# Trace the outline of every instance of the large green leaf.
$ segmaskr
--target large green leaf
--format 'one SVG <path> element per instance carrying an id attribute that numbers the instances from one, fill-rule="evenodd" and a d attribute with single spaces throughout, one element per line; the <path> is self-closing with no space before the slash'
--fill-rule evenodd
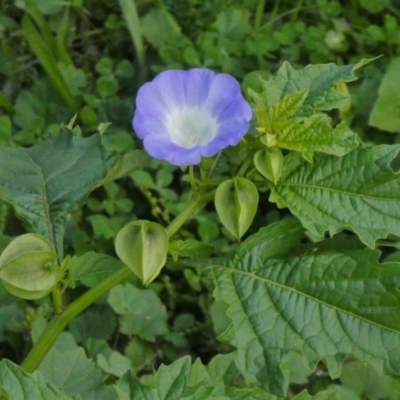
<path id="1" fill-rule="evenodd" d="M 359 243 L 342 251 L 337 249 L 341 247 L 332 240 L 319 244 L 310 251 L 283 259 L 259 257 L 273 244 L 277 245 L 276 235 L 271 235 L 265 242 L 236 256 L 225 266 L 213 265 L 216 287 L 216 297 L 230 306 L 228 313 L 232 320 L 232 326 L 224 336 L 237 348 L 236 364 L 248 382 L 256 383 L 269 392 L 281 396 L 285 396 L 288 378 L 283 366 L 289 352 L 294 350 L 302 352 L 311 370 L 315 369 L 319 360 L 324 360 L 332 376 L 337 378 L 340 374 L 341 364 L 348 353 L 382 372 L 400 375 L 400 292 L 396 289 L 400 278 L 400 263 L 379 264 L 379 251 L 361 248 Z M 292 241 L 298 234 L 288 229 Z M 280 222 L 271 226 L 270 230 L 278 230 Z"/>
<path id="2" fill-rule="evenodd" d="M 57 340 L 44 359 L 39 368 L 40 373 L 45 377 L 46 381 L 61 389 L 66 393 L 71 396 L 79 395 L 82 400 L 112 400 L 116 399 L 116 394 L 114 388 L 110 385 L 106 386 L 103 382 L 103 378 L 101 373 L 92 361 L 88 359 L 83 348 L 77 346 L 71 335 L 67 333 L 63 333 Z"/>
<path id="3" fill-rule="evenodd" d="M 155 374 L 150 384 L 146 385 L 141 382 L 137 377 L 129 373 L 119 380 L 116 386 L 118 394 L 120 400 L 173 400 L 177 399 L 188 400 L 278 400 L 275 396 L 267 393 L 259 387 L 249 387 L 243 384 L 239 387 L 234 386 L 234 381 L 238 376 L 238 371 L 234 364 L 233 354 L 227 355 L 220 355 L 214 358 L 206 368 L 198 359 L 193 366 L 191 366 L 190 357 L 187 356 L 180 359 L 168 366 L 162 365 Z"/>
<path id="4" fill-rule="evenodd" d="M 112 171 L 112 180 L 120 176 L 117 167 L 125 157 L 103 147 L 100 135 L 83 138 L 76 129 L 74 133 L 66 130 L 31 148 L 0 148 L 0 197 L 13 205 L 17 214 L 29 223 L 36 232 L 49 239 L 56 247 L 60 255 L 62 254 L 62 241 L 65 225 L 71 212 L 81 205 L 91 191 L 109 178 L 109 171 Z M 128 172 L 124 165 L 122 173 Z M 135 165 L 131 165 L 131 171 Z"/>
<path id="5" fill-rule="evenodd" d="M 41 375 L 37 372 L 29 374 L 24 371 L 18 366 L 8 360 L 4 359 L 0 363 L 0 398 L 8 400 L 72 400 L 72 398 L 48 384 Z"/>
<path id="6" fill-rule="evenodd" d="M 299 154 L 292 153 L 286 157 L 282 174 L 277 186 L 273 188 L 270 199 L 280 207 L 288 207 L 292 213 L 300 219 L 304 227 L 320 237 L 327 231 L 332 235 L 344 229 L 353 230 L 368 247 L 374 247 L 377 238 L 386 238 L 389 232 L 400 236 L 400 176 L 391 169 L 390 164 L 399 151 L 400 147 L 396 145 L 390 146 L 379 146 L 369 149 L 358 149 L 341 158 L 321 154 L 316 156 L 313 164 L 305 162 Z"/>

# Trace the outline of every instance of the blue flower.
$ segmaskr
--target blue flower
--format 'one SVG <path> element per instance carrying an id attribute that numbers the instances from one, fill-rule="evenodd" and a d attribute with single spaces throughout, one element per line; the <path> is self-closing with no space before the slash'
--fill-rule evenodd
<path id="1" fill-rule="evenodd" d="M 136 110 L 133 121 L 133 127 L 138 137 L 142 139 L 146 150 L 153 158 L 169 161 L 172 165 L 185 166 L 198 164 L 202 157 L 211 157 L 224 148 L 237 145 L 248 129 L 252 114 L 250 106 L 242 96 L 239 83 L 231 76 L 226 74 L 216 74 L 210 70 L 197 68 L 186 71 L 171 70 L 160 73 L 152 82 L 147 83 L 140 88 L 136 100 Z"/>

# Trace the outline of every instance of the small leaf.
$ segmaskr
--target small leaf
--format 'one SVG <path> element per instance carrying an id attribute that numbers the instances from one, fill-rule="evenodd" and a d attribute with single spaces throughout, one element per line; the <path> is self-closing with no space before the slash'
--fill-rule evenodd
<path id="1" fill-rule="evenodd" d="M 57 263 L 57 256 L 51 243 L 39 235 L 29 233 L 18 237 L 9 244 L 2 253 L 0 257 L 0 278 L 5 285 L 6 289 L 16 296 L 28 299 L 33 299 L 45 296 L 57 283 L 60 278 L 60 269 Z"/>
<path id="2" fill-rule="evenodd" d="M 280 180 L 271 193 L 270 200 L 277 203 L 280 208 L 289 207 L 290 211 L 301 220 L 303 226 L 317 236 L 322 237 L 327 230 L 332 235 L 345 229 L 349 229 L 356 233 L 365 244 L 373 248 L 377 239 L 386 237 L 391 233 L 400 236 L 400 175 L 393 172 L 390 166 L 391 161 L 395 158 L 400 149 L 399 145 L 385 146 L 368 149 L 359 149 L 348 154 L 341 158 L 322 154 L 316 156 L 313 164 L 305 162 L 299 154 L 293 153 L 288 155 L 285 159 L 282 175 Z"/>
<path id="3" fill-rule="evenodd" d="M 170 243 L 168 252 L 171 254 L 175 261 L 179 258 L 179 256 L 183 257 L 198 258 L 206 258 L 210 256 L 214 249 L 214 247 L 192 239 L 186 240 L 177 240 Z"/>
<path id="4" fill-rule="evenodd" d="M 120 261 L 113 257 L 103 254 L 92 252 L 88 252 L 81 256 L 76 256 L 72 257 L 68 264 L 68 268 L 69 272 L 67 281 L 70 286 L 75 287 L 75 282 L 80 281 L 84 286 L 92 287 L 99 283 L 104 279 L 121 268 L 122 264 Z"/>
<path id="5" fill-rule="evenodd" d="M 167 322 L 167 314 L 165 308 L 158 297 L 152 290 L 148 289 L 143 290 L 136 288 L 132 284 L 128 284 L 115 286 L 110 292 L 108 298 L 108 302 L 117 314 L 121 315 L 120 320 L 120 332 L 129 335 L 136 335 L 148 341 L 154 341 L 156 336 L 162 335 L 168 333 Z"/>
<path id="6" fill-rule="evenodd" d="M 169 241 L 167 232 L 162 226 L 156 223 L 145 221 L 136 221 L 127 225 L 118 232 L 115 241 L 115 248 L 118 256 L 139 278 L 145 286 L 149 285 L 158 275 L 165 263 L 167 254 Z"/>
<path id="7" fill-rule="evenodd" d="M 218 186 L 215 196 L 215 206 L 219 217 L 222 223 L 229 232 L 238 240 L 244 235 L 250 226 L 253 220 L 257 210 L 258 202 L 259 198 L 257 189 L 252 182 L 244 178 L 234 178 L 225 181 Z"/>

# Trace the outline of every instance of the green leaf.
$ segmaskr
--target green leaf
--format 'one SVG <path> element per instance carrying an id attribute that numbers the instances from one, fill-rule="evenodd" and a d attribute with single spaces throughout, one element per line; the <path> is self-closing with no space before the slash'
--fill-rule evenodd
<path id="1" fill-rule="evenodd" d="M 236 256 L 244 260 L 250 256 L 256 258 L 260 264 L 271 258 L 282 258 L 291 254 L 295 254 L 299 252 L 301 248 L 300 239 L 304 229 L 296 218 L 286 218 L 262 228 L 256 233 L 247 238 L 236 250 Z"/>
<path id="2" fill-rule="evenodd" d="M 62 257 L 62 244 L 64 229 L 70 213 L 78 208 L 83 202 L 91 191 L 101 184 L 107 175 L 110 168 L 114 167 L 119 162 L 114 153 L 107 150 L 102 146 L 100 136 L 96 135 L 86 138 L 73 134 L 67 130 L 40 143 L 30 148 L 0 148 L 0 197 L 13 205 L 16 213 L 30 224 L 36 232 L 45 237 L 55 245 L 60 257 Z"/>
<path id="3" fill-rule="evenodd" d="M 0 145 L 4 145 L 7 146 L 11 144 L 12 140 L 12 124 L 10 118 L 7 116 L 0 116 Z"/>
<path id="4" fill-rule="evenodd" d="M 92 361 L 88 359 L 83 348 L 77 346 L 73 340 L 65 340 L 61 335 L 54 345 L 50 350 L 40 365 L 39 370 L 46 380 L 56 387 L 63 389 L 64 392 L 71 396 L 80 395 L 83 400 L 112 400 L 116 399 L 115 391 L 112 386 L 107 386 L 103 383 L 103 379 L 100 370 L 97 369 Z"/>
<path id="5" fill-rule="evenodd" d="M 385 375 L 380 377 L 371 367 L 368 367 L 359 362 L 354 361 L 349 363 L 344 364 L 340 380 L 343 386 L 351 390 L 362 398 L 367 394 L 370 399 L 397 399 L 400 392 L 400 382 L 396 378 Z M 392 393 L 393 397 L 390 396 Z"/>
<path id="6" fill-rule="evenodd" d="M 385 75 L 384 76 L 379 91 L 378 101 L 375 104 L 370 116 L 369 123 L 370 125 L 383 130 L 395 133 L 400 133 L 400 94 L 397 89 L 400 78 L 400 59 L 399 57 L 392 60 Z"/>
<path id="7" fill-rule="evenodd" d="M 4 393 L 7 395 L 6 399 L 15 400 L 13 399 L 24 400 L 73 400 L 69 396 L 53 387 L 45 381 L 41 374 L 37 372 L 30 374 L 26 373 L 18 366 L 8 360 L 4 359 L 0 361 L 0 396 L 2 399 Z"/>
<path id="8" fill-rule="evenodd" d="M 304 108 L 303 113 L 307 111 L 307 115 L 311 115 L 317 111 L 328 110 L 342 106 L 348 100 L 348 96 L 337 92 L 334 86 L 335 83 L 340 81 L 349 82 L 357 79 L 353 71 L 374 60 L 363 59 L 355 65 L 339 66 L 333 63 L 316 65 L 309 65 L 302 69 L 297 70 L 292 67 L 289 62 L 285 61 L 280 68 L 275 76 L 271 77 L 268 81 L 264 81 L 264 91 L 260 98 L 268 109 L 280 102 L 285 96 L 303 91 L 307 91 L 307 95 L 302 106 Z"/>
<path id="9" fill-rule="evenodd" d="M 314 371 L 320 359 L 324 359 L 333 378 L 340 376 L 341 364 L 348 353 L 373 366 L 379 373 L 400 374 L 400 294 L 397 288 L 400 276 L 400 263 L 379 264 L 378 260 L 381 253 L 375 250 L 350 248 L 346 251 L 333 250 L 329 240 L 325 246 L 326 250 L 316 247 L 313 251 L 281 260 L 273 258 L 259 260 L 261 245 L 234 257 L 226 267 L 214 265 L 217 298 L 230 306 L 228 313 L 232 319 L 233 329 L 229 330 L 227 337 L 237 349 L 236 364 L 247 381 L 256 383 L 272 394 L 285 397 L 288 383 L 287 375 L 282 369 L 282 364 L 291 350 L 301 351 L 308 362 L 308 368 Z M 262 243 L 265 250 L 271 246 L 271 238 Z M 276 235 L 271 235 L 272 240 L 276 240 Z M 277 224 L 271 228 L 277 230 Z"/>
<path id="10" fill-rule="evenodd" d="M 373 248 L 377 239 L 386 238 L 388 234 L 392 233 L 400 236 L 400 176 L 391 169 L 390 164 L 399 152 L 400 147 L 396 145 L 388 146 L 384 145 L 368 149 L 359 149 L 348 154 L 341 158 L 327 155 L 316 155 L 313 164 L 305 162 L 299 154 L 293 153 L 288 155 L 285 159 L 283 171 L 280 180 L 271 193 L 270 200 L 276 203 L 280 208 L 288 207 L 292 213 L 300 219 L 304 227 L 321 238 L 327 230 L 332 235 L 344 229 L 348 229 L 356 233 L 365 244 Z"/>
<path id="11" fill-rule="evenodd" d="M 135 2 L 134 0 L 119 0 L 119 3 L 133 43 L 138 61 L 139 66 L 140 70 L 140 78 L 143 79 L 145 78 L 145 53 L 142 35 L 141 22 L 140 22 Z"/>
<path id="12" fill-rule="evenodd" d="M 338 156 L 342 156 L 357 148 L 360 144 L 360 140 L 357 135 L 348 128 L 344 122 L 341 123 L 334 128 L 330 124 L 331 120 L 328 116 L 316 114 L 306 119 L 300 118 L 295 118 L 290 120 L 281 127 L 275 137 L 275 145 L 281 148 L 301 152 L 308 161 L 312 161 L 311 155 L 315 152 L 330 154 Z"/>
<path id="13" fill-rule="evenodd" d="M 209 257 L 214 250 L 214 247 L 192 239 L 185 240 L 180 240 L 172 241 L 169 246 L 168 252 L 171 254 L 175 261 L 180 257 L 201 258 L 205 258 Z"/>
<path id="14" fill-rule="evenodd" d="M 120 320 L 120 332 L 129 335 L 137 335 L 142 338 L 149 341 L 154 341 L 156 336 L 162 335 L 168 333 L 167 322 L 167 314 L 165 308 L 155 293 L 150 289 L 142 290 L 138 289 L 127 283 L 128 284 L 115 286 L 110 292 L 108 298 L 108 302 L 117 314 L 121 315 Z"/>
<path id="15" fill-rule="evenodd" d="M 113 257 L 103 254 L 92 252 L 88 252 L 81 256 L 76 256 L 72 257 L 68 264 L 69 275 L 68 276 L 67 281 L 70 286 L 75 287 L 75 282 L 80 281 L 84 286 L 93 287 L 113 273 L 122 267 L 122 263 Z"/>
<path id="16" fill-rule="evenodd" d="M 138 378 L 132 375 L 126 375 L 120 380 L 116 386 L 117 393 L 122 400 L 171 400 L 180 399 L 187 381 L 190 368 L 190 357 L 186 356 L 176 361 L 168 367 L 162 364 L 153 379 L 151 385 L 147 386 L 143 385 Z"/>
<path id="17" fill-rule="evenodd" d="M 144 385 L 138 378 L 133 375 L 127 374 L 117 382 L 116 389 L 121 400 L 173 400 L 177 399 L 192 400 L 279 400 L 274 396 L 269 394 L 257 387 L 233 387 L 234 379 L 239 375 L 234 363 L 232 355 L 225 356 L 217 356 L 206 368 L 198 359 L 191 369 L 189 356 L 183 357 L 172 364 L 168 366 L 162 365 L 151 380 L 150 384 Z"/>
<path id="18" fill-rule="evenodd" d="M 340 388 L 337 386 L 325 390 L 318 393 L 314 396 L 310 395 L 307 391 L 303 391 L 299 394 L 297 396 L 293 397 L 293 400 L 340 400 L 345 399 L 340 396 Z"/>
<path id="19" fill-rule="evenodd" d="M 353 132 L 343 123 L 339 124 L 334 129 L 331 125 L 331 120 L 326 114 L 315 114 L 307 115 L 303 110 L 309 108 L 305 103 L 311 89 L 307 88 L 297 92 L 287 94 L 275 104 L 271 107 L 268 107 L 268 97 L 266 100 L 264 95 L 253 94 L 256 100 L 257 106 L 255 110 L 260 133 L 262 142 L 269 147 L 274 146 L 303 153 L 304 157 L 311 162 L 313 152 L 320 152 L 342 156 L 359 146 L 360 141 L 357 135 Z"/>
<path id="20" fill-rule="evenodd" d="M 34 25 L 30 16 L 26 14 L 22 20 L 22 27 L 23 33 L 30 46 L 49 76 L 54 85 L 68 106 L 73 110 L 78 111 L 78 106 L 76 100 L 73 95 L 70 88 L 58 66 L 57 61 L 50 49 L 46 46 L 46 42 Z"/>

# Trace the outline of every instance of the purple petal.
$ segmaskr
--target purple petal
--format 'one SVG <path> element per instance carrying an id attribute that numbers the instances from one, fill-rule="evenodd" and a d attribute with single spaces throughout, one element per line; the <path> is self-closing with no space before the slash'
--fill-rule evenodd
<path id="1" fill-rule="evenodd" d="M 168 102 L 164 101 L 164 99 L 161 95 L 158 86 L 153 83 L 154 82 L 150 82 L 143 85 L 139 90 L 136 97 L 136 112 L 147 113 L 163 118 L 162 116 L 169 110 Z"/>
<path id="2" fill-rule="evenodd" d="M 161 135 L 152 135 L 145 137 L 143 142 L 146 150 L 151 156 L 157 159 L 165 160 L 169 162 L 174 165 L 181 166 L 195 165 L 199 163 L 201 159 L 201 156 L 199 146 L 192 149 L 186 149 L 179 146 L 171 142 L 168 137 Z"/>
<path id="3" fill-rule="evenodd" d="M 164 122 L 154 116 L 147 113 L 142 113 L 138 111 L 135 114 L 133 121 L 133 128 L 139 138 L 142 139 L 148 135 L 154 135 L 154 134 L 158 135 L 162 134 L 166 136 L 169 136 L 168 130 Z"/>
<path id="4" fill-rule="evenodd" d="M 211 87 L 215 78 L 215 74 L 211 70 L 196 68 L 188 71 L 183 72 L 185 89 L 185 95 L 186 105 L 190 107 L 201 106 L 205 103 L 209 94 L 210 87 Z"/>
<path id="5" fill-rule="evenodd" d="M 159 94 L 167 105 L 168 109 L 173 109 L 177 107 L 181 107 L 185 106 L 185 80 L 183 71 L 169 70 L 171 71 L 166 71 L 156 76 L 152 82 L 156 86 L 158 90 Z"/>
<path id="6" fill-rule="evenodd" d="M 240 117 L 250 121 L 252 117 L 252 110 L 250 106 L 240 93 L 236 98 L 232 99 L 230 103 L 226 105 L 226 107 L 221 110 L 218 115 L 217 118 L 220 123 L 226 122 L 233 118 L 238 118 Z"/>
<path id="7" fill-rule="evenodd" d="M 137 107 L 133 122 L 133 127 L 139 138 L 143 139 L 145 148 L 149 154 L 156 158 L 168 161 L 172 164 L 182 166 L 198 164 L 202 156 L 209 157 L 230 145 L 234 146 L 239 142 L 248 129 L 252 114 L 251 108 L 241 94 L 239 83 L 232 77 L 226 74 L 216 74 L 210 70 L 197 68 L 187 71 L 166 71 L 160 74 L 151 82 L 146 84 L 139 90 L 136 101 Z M 185 142 L 180 140 L 189 131 L 195 134 L 192 148 Z M 215 133 L 208 135 L 203 134 L 211 128 Z M 210 115 L 210 121 L 202 117 Z M 208 140 L 212 140 L 208 144 L 200 145 Z M 176 138 L 172 141 L 171 132 Z M 203 136 L 196 138 L 199 133 Z"/>
<path id="8" fill-rule="evenodd" d="M 210 110 L 212 110 L 214 116 L 218 116 L 221 111 L 235 98 L 240 94 L 240 86 L 238 82 L 234 78 L 229 75 L 225 74 L 220 74 L 215 76 L 215 77 L 210 88 L 209 94 L 205 106 Z"/>

